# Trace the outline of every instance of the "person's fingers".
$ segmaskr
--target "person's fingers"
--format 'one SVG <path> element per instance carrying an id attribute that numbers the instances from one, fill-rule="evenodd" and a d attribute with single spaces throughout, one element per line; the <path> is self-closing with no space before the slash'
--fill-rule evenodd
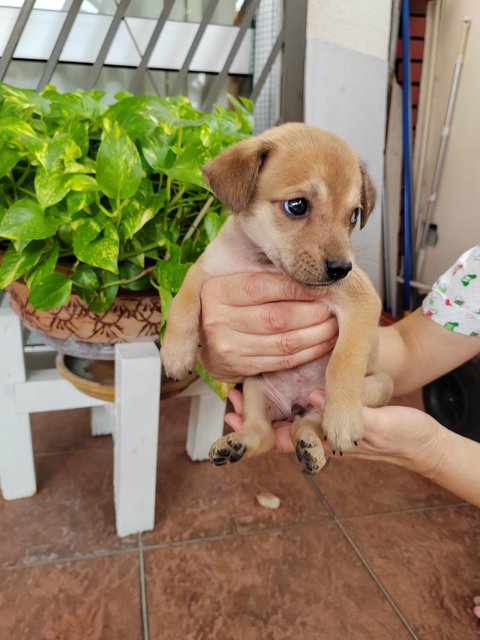
<path id="1" fill-rule="evenodd" d="M 474 614 L 479 618 L 480 618 L 480 598 L 478 601 L 478 604 L 475 605 L 473 609 Z"/>
<path id="2" fill-rule="evenodd" d="M 236 414 L 242 415 L 243 411 L 243 396 L 242 392 L 238 389 L 231 389 L 228 393 L 228 398 L 232 404 Z"/>
<path id="3" fill-rule="evenodd" d="M 209 279 L 202 288 L 202 299 L 214 299 L 228 305 L 240 307 L 244 306 L 261 305 L 265 303 L 286 300 L 314 300 L 322 297 L 325 293 L 322 288 L 305 288 L 283 274 L 265 273 L 239 273 Z"/>
<path id="4" fill-rule="evenodd" d="M 291 423 L 282 422 L 282 423 L 273 424 L 273 428 L 275 433 L 276 442 L 275 451 L 279 453 L 290 453 L 294 451 L 293 443 L 291 437 Z"/>
<path id="5" fill-rule="evenodd" d="M 325 391 L 321 389 L 312 391 L 307 398 L 310 403 L 319 413 L 323 415 L 325 404 Z"/>
<path id="6" fill-rule="evenodd" d="M 216 379 L 227 382 L 238 382 L 243 377 L 254 376 L 259 374 L 293 368 L 319 358 L 329 352 L 335 344 L 336 338 L 329 341 L 318 344 L 290 355 L 252 356 L 247 356 L 231 351 L 224 353 L 220 358 L 216 352 L 213 356 L 210 348 L 202 348 L 200 355 L 201 360 L 206 370 Z"/>
<path id="7" fill-rule="evenodd" d="M 220 357 L 240 354 L 245 357 L 262 355 L 267 356 L 290 355 L 311 347 L 336 339 L 338 332 L 338 327 L 336 319 L 332 317 L 325 321 L 306 327 L 268 335 L 257 335 L 242 331 L 221 330 L 215 335 L 208 339 L 208 347 L 213 348 Z"/>
<path id="8" fill-rule="evenodd" d="M 233 429 L 233 431 L 240 431 L 243 424 L 243 420 L 242 416 L 236 413 L 228 412 L 230 413 L 226 413 L 224 419 L 225 423 Z"/>
<path id="9" fill-rule="evenodd" d="M 271 426 L 274 429 L 276 442 L 275 451 L 281 453 L 290 453 L 294 451 L 293 444 L 291 438 L 291 423 L 282 422 L 280 423 L 275 423 Z M 233 431 L 241 431 L 243 424 L 243 419 L 241 415 L 234 413 L 227 413 L 225 416 L 225 421 L 227 425 L 231 427 Z"/>
<path id="10" fill-rule="evenodd" d="M 327 320 L 332 328 L 338 331 L 337 324 L 326 305 L 320 301 L 316 302 L 297 301 L 273 302 L 246 307 L 237 307 L 208 299 L 203 306 L 202 325 L 205 332 L 210 338 L 226 327 L 231 330 L 239 333 L 260 335 L 281 334 L 291 331 L 324 324 Z"/>

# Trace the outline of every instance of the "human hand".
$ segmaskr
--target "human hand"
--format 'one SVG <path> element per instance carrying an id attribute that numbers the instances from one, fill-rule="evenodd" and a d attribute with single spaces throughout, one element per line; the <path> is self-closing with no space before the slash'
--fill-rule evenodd
<path id="1" fill-rule="evenodd" d="M 202 290 L 202 326 L 203 330 L 201 360 L 209 374 L 219 380 L 233 382 L 248 376 L 295 367 L 325 355 L 333 348 L 338 334 L 337 322 L 321 299 L 325 292 L 323 289 L 312 289 L 304 288 L 281 274 L 261 273 L 241 273 L 208 279 Z"/>
<path id="2" fill-rule="evenodd" d="M 386 406 L 379 408 L 365 407 L 363 411 L 364 435 L 357 446 L 345 452 L 345 456 L 389 462 L 430 477 L 440 462 L 445 448 L 443 440 L 445 428 L 425 412 L 413 408 L 400 406 Z M 242 428 L 242 419 L 243 399 L 240 390 L 233 390 L 228 394 L 236 413 L 226 413 L 225 420 L 230 427 L 236 431 Z M 276 438 L 276 450 L 283 453 L 294 451 L 290 434 L 291 422 L 278 422 L 273 425 Z M 325 403 L 325 391 L 314 391 L 308 398 L 309 402 L 322 414 Z M 328 443 L 324 442 L 326 455 L 333 455 Z"/>

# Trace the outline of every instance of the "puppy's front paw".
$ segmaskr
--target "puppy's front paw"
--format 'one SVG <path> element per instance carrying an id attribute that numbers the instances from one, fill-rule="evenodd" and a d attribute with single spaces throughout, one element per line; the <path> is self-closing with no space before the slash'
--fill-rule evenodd
<path id="1" fill-rule="evenodd" d="M 162 343 L 160 353 L 161 361 L 166 374 L 171 380 L 182 380 L 188 375 L 192 373 L 195 368 L 197 357 L 197 341 L 185 340 L 179 340 L 165 339 Z"/>
<path id="2" fill-rule="evenodd" d="M 341 454 L 349 449 L 363 437 L 362 410 L 363 408 L 361 404 L 357 406 L 347 408 L 344 404 L 328 402 L 326 403 L 322 426 L 326 437 L 330 444 L 334 453 L 338 452 Z"/>

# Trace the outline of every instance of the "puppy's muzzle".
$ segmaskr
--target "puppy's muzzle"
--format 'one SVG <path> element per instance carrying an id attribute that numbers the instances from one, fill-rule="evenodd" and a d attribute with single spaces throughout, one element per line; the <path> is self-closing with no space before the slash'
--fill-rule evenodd
<path id="1" fill-rule="evenodd" d="M 352 262 L 335 258 L 334 259 L 325 261 L 325 272 L 327 276 L 330 280 L 337 281 L 345 278 L 352 269 Z"/>

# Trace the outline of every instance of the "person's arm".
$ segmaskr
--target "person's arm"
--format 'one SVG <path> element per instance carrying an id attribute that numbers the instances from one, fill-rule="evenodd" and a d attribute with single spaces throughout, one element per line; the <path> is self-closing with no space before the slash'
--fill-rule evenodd
<path id="1" fill-rule="evenodd" d="M 345 452 L 344 459 L 351 457 L 388 462 L 423 475 L 462 499 L 480 507 L 480 443 L 465 438 L 445 428 L 432 417 L 421 410 L 400 406 L 388 406 L 377 408 L 363 408 L 364 435 L 358 445 Z M 281 422 L 274 425 L 276 437 L 276 451 L 284 453 L 293 452 L 290 423 Z M 229 395 L 235 411 L 226 415 L 226 422 L 235 430 L 242 429 L 242 418 L 243 400 L 240 390 L 232 390 Z M 310 402 L 322 414 L 326 395 L 321 391 L 315 391 L 309 397 Z M 325 451 L 330 457 L 333 453 L 325 441 Z"/>
<path id="2" fill-rule="evenodd" d="M 226 381 L 238 381 L 244 376 L 290 368 L 320 357 L 333 348 L 338 330 L 336 321 L 321 302 L 322 292 L 303 288 L 279 274 L 241 273 L 210 279 L 202 289 L 202 318 L 204 337 L 202 341 L 202 360 L 208 372 L 215 378 Z M 480 351 L 480 339 L 451 332 L 424 316 L 420 308 L 394 325 L 380 328 L 379 370 L 389 373 L 394 379 L 396 396 L 415 390 L 466 361 Z"/>
<path id="3" fill-rule="evenodd" d="M 387 327 L 380 327 L 380 341 L 378 369 L 391 375 L 394 382 L 394 395 L 400 395 L 420 388 L 429 382 L 452 370 L 480 352 L 480 339 L 476 337 L 463 335 L 446 329 L 425 316 L 420 308 L 407 317 Z"/>
<path id="4" fill-rule="evenodd" d="M 442 427 L 442 438 L 443 442 L 442 453 L 437 464 L 432 470 L 428 477 L 454 494 L 480 508 L 480 443 L 461 436 Z"/>

